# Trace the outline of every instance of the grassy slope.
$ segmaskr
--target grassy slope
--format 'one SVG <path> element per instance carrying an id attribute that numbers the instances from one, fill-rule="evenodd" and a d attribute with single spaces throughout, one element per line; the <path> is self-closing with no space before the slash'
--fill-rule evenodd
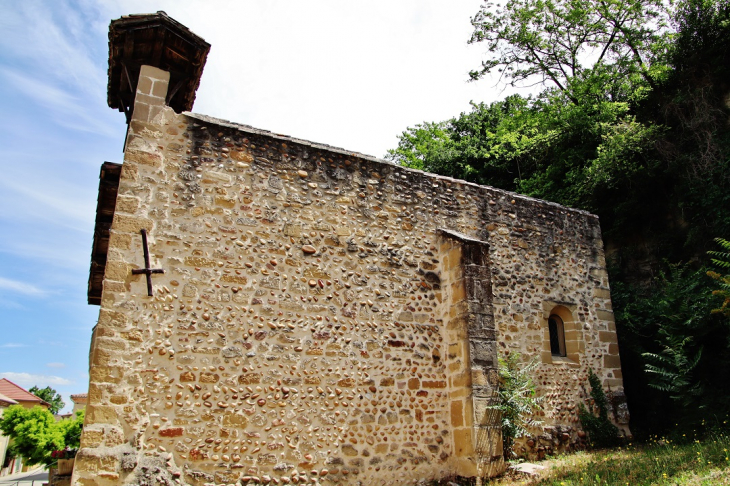
<path id="1" fill-rule="evenodd" d="M 730 437 L 726 434 L 715 434 L 708 439 L 678 444 L 666 439 L 658 439 L 649 444 L 600 451 L 584 452 L 558 457 L 539 463 L 548 468 L 539 478 L 528 479 L 514 476 L 495 480 L 487 484 L 500 486 L 515 485 L 564 486 L 583 485 L 677 485 L 681 486 L 730 485 Z"/>

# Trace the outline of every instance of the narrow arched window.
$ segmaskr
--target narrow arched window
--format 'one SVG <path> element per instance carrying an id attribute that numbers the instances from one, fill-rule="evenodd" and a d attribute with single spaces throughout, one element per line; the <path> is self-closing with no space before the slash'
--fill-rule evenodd
<path id="1" fill-rule="evenodd" d="M 556 356 L 566 357 L 564 326 L 563 320 L 558 316 L 553 314 L 548 318 L 551 355 Z"/>

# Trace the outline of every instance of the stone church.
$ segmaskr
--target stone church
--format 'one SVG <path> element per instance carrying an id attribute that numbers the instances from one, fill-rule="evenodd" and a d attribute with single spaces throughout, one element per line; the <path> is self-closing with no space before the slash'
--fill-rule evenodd
<path id="1" fill-rule="evenodd" d="M 494 408 L 499 358 L 517 352 L 525 363 L 536 361 L 533 380 L 542 399 L 541 424 L 517 449 L 531 457 L 574 447 L 584 439 L 576 411 L 587 400 L 589 368 L 600 377 L 613 402 L 613 419 L 628 434 L 620 361 L 598 218 L 589 213 L 504 191 L 405 168 L 372 157 L 190 112 L 210 45 L 164 13 L 124 16 L 110 23 L 108 104 L 125 114 L 128 124 L 122 164 L 102 164 L 87 300 L 101 309 L 91 342 L 87 416 L 72 482 L 83 486 L 121 484 L 218 485 L 297 484 L 406 485 L 442 478 L 491 476 L 504 470 L 500 422 Z"/>

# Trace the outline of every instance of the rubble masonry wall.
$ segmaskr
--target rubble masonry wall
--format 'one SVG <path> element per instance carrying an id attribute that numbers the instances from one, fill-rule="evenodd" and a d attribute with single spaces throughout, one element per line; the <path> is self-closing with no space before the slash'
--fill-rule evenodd
<path id="1" fill-rule="evenodd" d="M 128 137 L 108 254 L 100 314 L 92 342 L 87 417 L 73 482 L 80 485 L 133 484 L 192 484 L 277 483 L 407 484 L 451 474 L 487 474 L 501 453 L 485 408 L 496 384 L 496 355 L 514 351 L 541 361 L 534 378 L 545 400 L 543 420 L 575 439 L 576 405 L 583 400 L 589 366 L 617 393 L 623 388 L 598 219 L 591 214 L 493 189 L 400 167 L 361 155 L 190 114 L 176 114 L 164 105 L 168 73 L 144 66 Z M 478 245 L 484 255 L 477 283 L 489 289 L 483 308 L 467 301 L 476 292 L 465 277 L 464 244 Z M 546 318 L 557 308 L 566 313 L 567 359 L 551 357 Z M 131 270 L 144 267 L 141 228 L 148 231 L 151 266 L 166 272 L 151 276 L 155 294 L 148 298 L 145 275 L 132 275 Z"/>

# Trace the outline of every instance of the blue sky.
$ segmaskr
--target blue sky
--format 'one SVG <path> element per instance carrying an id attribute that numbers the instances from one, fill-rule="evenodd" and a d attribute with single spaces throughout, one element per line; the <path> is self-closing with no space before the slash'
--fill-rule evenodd
<path id="1" fill-rule="evenodd" d="M 468 20 L 480 8 L 481 0 L 371 0 L 367 2 L 272 0 L 141 1 L 125 0 L 0 0 L 0 261 L 0 375 L 26 388 L 53 386 L 70 405 L 69 394 L 87 391 L 89 341 L 99 308 L 85 303 L 100 164 L 105 161 L 121 162 L 125 127 L 123 114 L 106 107 L 107 37 L 109 20 L 128 14 L 163 10 L 213 44 L 193 111 L 381 157 L 397 144 L 397 135 L 411 124 L 445 119 L 469 109 L 469 101 L 492 101 L 506 95 L 489 80 L 467 84 L 467 71 L 478 67 L 484 48 L 465 44 L 472 30 Z"/>

